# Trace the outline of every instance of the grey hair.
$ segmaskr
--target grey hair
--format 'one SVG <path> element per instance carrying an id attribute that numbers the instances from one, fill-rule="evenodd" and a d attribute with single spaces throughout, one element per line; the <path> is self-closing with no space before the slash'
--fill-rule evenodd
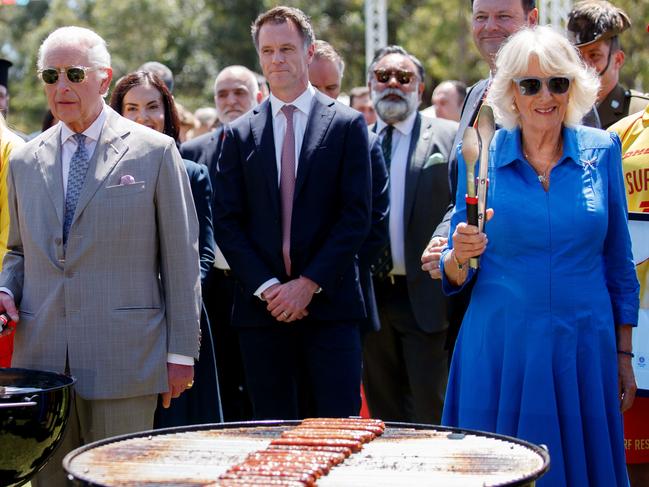
<path id="1" fill-rule="evenodd" d="M 488 93 L 486 102 L 492 107 L 497 121 L 505 127 L 510 128 L 517 126 L 520 122 L 520 117 L 514 105 L 514 91 L 516 87 L 512 79 L 526 75 L 530 58 L 536 55 L 541 69 L 547 76 L 558 75 L 572 78 L 568 96 L 568 104 L 564 124 L 570 126 L 579 124 L 586 113 L 590 111 L 596 100 L 600 84 L 597 73 L 585 65 L 576 49 L 564 35 L 547 26 L 536 26 L 522 29 L 511 37 L 501 48 L 496 58 L 496 73 Z"/>
<path id="2" fill-rule="evenodd" d="M 231 65 L 224 68 L 220 71 L 215 79 L 213 89 L 215 97 L 217 94 L 217 84 L 220 76 L 225 73 L 229 72 L 243 81 L 247 87 L 253 100 L 253 106 L 257 106 L 257 95 L 260 90 L 257 77 L 253 71 L 242 65 Z"/>
<path id="3" fill-rule="evenodd" d="M 86 28 L 74 26 L 65 26 L 57 29 L 48 35 L 39 47 L 37 65 L 38 69 L 41 70 L 45 68 L 44 61 L 47 53 L 53 49 L 60 47 L 75 47 L 79 46 L 86 48 L 90 67 L 94 67 L 111 68 L 111 60 L 106 43 L 103 38 L 93 31 Z M 102 77 L 107 77 L 107 73 L 101 72 Z"/>

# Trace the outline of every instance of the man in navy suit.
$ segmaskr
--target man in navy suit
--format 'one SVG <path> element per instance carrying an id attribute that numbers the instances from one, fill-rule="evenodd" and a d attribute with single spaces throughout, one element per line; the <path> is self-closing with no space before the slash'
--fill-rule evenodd
<path id="1" fill-rule="evenodd" d="M 369 231 L 371 218 L 371 183 L 367 129 L 362 115 L 316 91 L 309 83 L 308 68 L 314 53 L 314 34 L 308 19 L 302 11 L 288 7 L 276 7 L 256 18 L 252 31 L 260 63 L 272 90 L 269 99 L 227 127 L 215 180 L 215 232 L 217 240 L 237 279 L 232 320 L 238 331 L 255 418 L 299 418 L 298 397 L 309 394 L 316 416 L 345 416 L 358 414 L 360 407 L 361 350 L 358 323 L 366 314 L 359 282 L 356 256 Z M 305 372 L 309 380 L 299 380 Z"/>

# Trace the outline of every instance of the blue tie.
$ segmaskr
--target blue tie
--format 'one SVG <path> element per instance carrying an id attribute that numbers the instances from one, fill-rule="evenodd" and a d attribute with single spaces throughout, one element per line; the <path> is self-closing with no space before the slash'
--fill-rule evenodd
<path id="1" fill-rule="evenodd" d="M 77 148 L 71 159 L 70 163 L 65 204 L 65 209 L 63 229 L 63 241 L 66 245 L 69 232 L 81 190 L 83 186 L 88 167 L 89 159 L 89 155 L 85 143 L 86 136 L 82 134 L 74 134 L 73 136 L 77 143 Z"/>

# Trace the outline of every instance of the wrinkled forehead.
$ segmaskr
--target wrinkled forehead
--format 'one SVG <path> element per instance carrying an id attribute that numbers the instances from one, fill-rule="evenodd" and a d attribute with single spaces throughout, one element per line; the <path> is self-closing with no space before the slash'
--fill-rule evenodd
<path id="1" fill-rule="evenodd" d="M 379 69 L 386 70 L 397 70 L 408 71 L 417 74 L 417 69 L 414 63 L 407 56 L 397 53 L 392 53 L 385 56 L 378 61 L 375 66 L 375 70 Z"/>
<path id="2" fill-rule="evenodd" d="M 216 87 L 216 92 L 243 90 L 247 92 L 250 92 L 248 85 L 246 80 L 241 77 L 239 77 L 232 75 L 227 75 L 217 80 Z"/>
<path id="3" fill-rule="evenodd" d="M 75 45 L 58 45 L 50 48 L 44 53 L 43 60 L 43 67 L 57 67 L 82 66 L 90 66 L 88 50 L 85 46 Z"/>

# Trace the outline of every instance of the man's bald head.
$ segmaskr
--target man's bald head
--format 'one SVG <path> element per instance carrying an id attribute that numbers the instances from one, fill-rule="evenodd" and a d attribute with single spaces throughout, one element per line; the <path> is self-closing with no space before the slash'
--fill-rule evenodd
<path id="1" fill-rule="evenodd" d="M 261 100 L 261 95 L 255 74 L 249 69 L 244 66 L 237 65 L 233 65 L 225 68 L 217 75 L 214 86 L 214 98 L 219 120 L 223 123 L 228 123 L 232 122 L 258 104 Z"/>

